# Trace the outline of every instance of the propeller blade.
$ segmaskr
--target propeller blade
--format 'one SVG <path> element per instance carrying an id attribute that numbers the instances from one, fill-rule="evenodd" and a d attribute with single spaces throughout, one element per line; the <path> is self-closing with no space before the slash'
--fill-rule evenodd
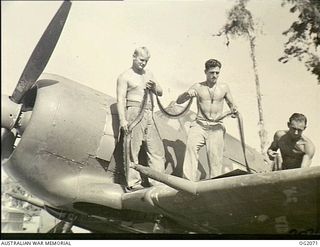
<path id="1" fill-rule="evenodd" d="M 13 146 L 15 141 L 15 135 L 9 130 L 5 128 L 1 128 L 1 160 L 5 159 L 9 157 L 13 150 Z"/>
<path id="2" fill-rule="evenodd" d="M 15 103 L 19 103 L 27 91 L 32 87 L 43 71 L 48 62 L 51 55 L 57 43 L 67 18 L 71 5 L 71 1 L 64 1 L 59 9 L 49 24 L 32 53 L 27 63 L 15 89 L 11 97 L 11 98 Z"/>

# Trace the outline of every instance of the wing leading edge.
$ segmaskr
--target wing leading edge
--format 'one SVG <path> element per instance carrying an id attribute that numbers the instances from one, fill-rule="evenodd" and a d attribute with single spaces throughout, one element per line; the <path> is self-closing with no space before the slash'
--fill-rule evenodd
<path id="1" fill-rule="evenodd" d="M 170 175 L 160 174 L 148 168 L 139 169 L 139 171 L 152 178 L 160 181 L 169 186 L 158 186 L 136 194 L 140 199 L 135 198 L 134 192 L 123 195 L 123 208 L 139 208 L 141 203 L 147 203 L 160 213 L 196 232 L 206 233 L 229 234 L 285 234 L 305 232 L 319 235 L 319 223 L 320 193 L 320 167 L 315 167 L 256 174 L 251 174 L 207 180 L 198 182 L 193 182 Z"/>

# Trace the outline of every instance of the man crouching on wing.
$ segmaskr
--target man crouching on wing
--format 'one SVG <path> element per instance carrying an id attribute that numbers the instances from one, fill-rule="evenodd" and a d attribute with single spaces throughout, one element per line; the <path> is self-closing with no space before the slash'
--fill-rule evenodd
<path id="1" fill-rule="evenodd" d="M 311 140 L 302 134 L 305 129 L 307 125 L 307 118 L 303 114 L 299 113 L 295 113 L 289 118 L 289 122 L 287 123 L 289 130 L 278 130 L 274 135 L 273 141 L 267 151 L 269 158 L 273 161 L 277 156 L 277 150 L 280 149 L 283 162 L 277 169 L 285 170 L 286 169 L 302 168 L 310 166 L 315 152 L 315 147 Z"/>

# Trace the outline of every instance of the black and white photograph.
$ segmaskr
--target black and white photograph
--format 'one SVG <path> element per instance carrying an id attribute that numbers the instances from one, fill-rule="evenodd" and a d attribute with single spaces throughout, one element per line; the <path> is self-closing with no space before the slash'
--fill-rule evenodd
<path id="1" fill-rule="evenodd" d="M 320 234 L 320 82 L 320 0 L 226 0 L 198 1 L 161 0 L 149 1 L 126 0 L 122 1 L 1 1 L 1 239 L 94 239 L 99 240 L 120 239 L 299 239 L 310 240 L 310 245 L 317 245 Z M 68 242 L 48 243 L 42 245 L 68 245 Z"/>

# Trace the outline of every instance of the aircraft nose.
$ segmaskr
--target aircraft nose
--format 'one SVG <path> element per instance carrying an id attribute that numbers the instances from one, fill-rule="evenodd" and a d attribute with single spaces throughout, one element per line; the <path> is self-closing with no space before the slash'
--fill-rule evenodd
<path id="1" fill-rule="evenodd" d="M 17 130 L 21 137 L 26 128 L 32 115 L 32 111 L 23 112 L 22 108 L 23 104 L 18 104 L 12 101 L 8 95 L 2 95 L 1 98 L 1 146 L 2 150 L 1 155 L 1 160 L 9 157 L 13 150 L 13 149 L 17 134 Z"/>
<path id="2" fill-rule="evenodd" d="M 15 125 L 18 119 L 22 108 L 22 104 L 18 104 L 14 102 L 11 100 L 10 99 L 8 95 L 2 95 L 1 98 L 1 127 L 6 129 L 11 130 Z"/>
<path id="3" fill-rule="evenodd" d="M 19 118 L 20 113 L 22 108 L 22 104 L 18 104 L 13 102 L 9 97 L 8 95 L 2 95 L 1 98 L 1 150 L 2 148 L 1 155 L 1 161 L 4 159 L 9 157 L 13 150 L 13 146 L 15 141 L 15 134 L 12 130 L 15 126 Z"/>

